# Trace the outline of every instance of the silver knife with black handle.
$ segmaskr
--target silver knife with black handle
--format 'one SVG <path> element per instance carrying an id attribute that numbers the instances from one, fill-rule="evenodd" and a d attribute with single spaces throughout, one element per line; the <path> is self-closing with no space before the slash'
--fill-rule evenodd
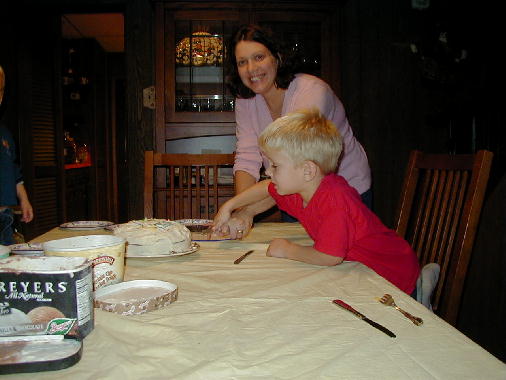
<path id="1" fill-rule="evenodd" d="M 341 307 L 353 313 L 354 315 L 363 320 L 372 326 L 376 328 L 393 338 L 397 337 L 396 336 L 395 334 L 385 327 L 376 322 L 371 320 L 340 299 L 336 299 L 332 301 L 332 302 Z"/>

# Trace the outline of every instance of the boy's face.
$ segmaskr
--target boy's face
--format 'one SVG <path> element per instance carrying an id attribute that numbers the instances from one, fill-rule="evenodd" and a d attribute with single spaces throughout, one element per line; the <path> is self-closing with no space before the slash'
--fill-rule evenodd
<path id="1" fill-rule="evenodd" d="M 292 159 L 287 154 L 282 151 L 272 151 L 268 152 L 265 152 L 270 162 L 270 167 L 266 170 L 266 174 L 271 178 L 272 182 L 275 186 L 277 192 L 281 195 L 287 195 L 302 192 L 304 181 L 304 174 L 303 165 L 295 165 Z"/>

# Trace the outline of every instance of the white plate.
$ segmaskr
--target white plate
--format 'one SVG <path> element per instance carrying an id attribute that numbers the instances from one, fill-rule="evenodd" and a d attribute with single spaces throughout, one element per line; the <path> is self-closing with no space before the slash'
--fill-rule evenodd
<path id="1" fill-rule="evenodd" d="M 126 256 L 126 258 L 158 258 L 171 257 L 187 255 L 196 252 L 200 247 L 197 243 L 192 241 L 190 249 L 186 251 L 180 252 L 172 252 L 165 254 L 159 254 L 155 255 L 147 254 L 146 255 L 142 254 L 129 254 L 127 249 Z"/>
<path id="2" fill-rule="evenodd" d="M 60 225 L 60 228 L 64 229 L 75 230 L 89 230 L 102 229 L 115 223 L 108 221 L 73 221 L 75 222 L 70 222 L 64 223 Z"/>
<path id="3" fill-rule="evenodd" d="M 11 253 L 11 254 L 28 255 L 44 255 L 44 250 L 42 246 L 42 243 L 23 243 L 19 244 L 14 244 L 9 246 Z"/>
<path id="4" fill-rule="evenodd" d="M 104 229 L 110 231 L 114 232 L 115 229 L 121 226 L 121 224 L 112 224 L 105 226 Z"/>
<path id="5" fill-rule="evenodd" d="M 192 241 L 198 241 L 202 242 L 207 241 L 220 241 L 231 240 L 231 238 L 226 236 L 222 237 L 214 237 L 212 236 L 208 238 L 206 234 L 199 233 L 199 229 L 200 231 L 205 229 L 212 224 L 213 220 L 203 219 L 180 219 L 174 221 L 185 225 L 192 233 Z"/>

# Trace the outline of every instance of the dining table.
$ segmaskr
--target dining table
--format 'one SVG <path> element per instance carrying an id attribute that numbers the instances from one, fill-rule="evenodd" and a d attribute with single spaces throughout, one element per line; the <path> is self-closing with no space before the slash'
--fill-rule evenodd
<path id="1" fill-rule="evenodd" d="M 94 308 L 95 328 L 83 340 L 82 358 L 71 367 L 54 371 L 5 375 L 5 379 L 311 379 L 506 379 L 506 365 L 431 311 L 366 266 L 358 262 L 345 261 L 339 265 L 327 267 L 267 256 L 266 251 L 272 238 L 282 237 L 299 244 L 310 245 L 314 243 L 299 223 L 257 223 L 242 240 L 198 241 L 199 249 L 188 255 L 160 257 L 126 257 L 124 280 L 160 280 L 175 284 L 179 290 L 177 300 L 166 306 L 143 314 L 123 315 Z M 80 235 L 111 234 L 110 230 L 70 231 L 56 227 L 31 242 L 43 242 Z M 335 298 L 342 300 L 366 316 L 394 333 L 396 337 L 391 337 L 334 303 Z M 378 300 L 385 294 L 391 294 L 398 306 L 424 321 L 418 326 L 393 307 L 382 304 Z M 233 264 L 236 259 L 250 250 L 254 251 L 237 264 Z"/>

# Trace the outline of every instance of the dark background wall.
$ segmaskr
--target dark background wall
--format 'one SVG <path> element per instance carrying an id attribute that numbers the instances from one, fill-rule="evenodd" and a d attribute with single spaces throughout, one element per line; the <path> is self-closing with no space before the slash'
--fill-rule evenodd
<path id="1" fill-rule="evenodd" d="M 413 10 L 409 1 L 348 0 L 342 3 L 342 42 L 340 47 L 341 81 L 340 93 L 354 131 L 364 145 L 372 167 L 375 211 L 388 226 L 392 224 L 403 174 L 409 151 L 415 149 L 431 152 L 445 152 L 466 153 L 485 148 L 494 152 L 494 159 L 485 202 L 464 292 L 460 315 L 457 328 L 502 360 L 506 362 L 506 330 L 503 326 L 506 316 L 506 283 L 504 273 L 506 269 L 506 168 L 505 141 L 502 137 L 505 121 L 502 103 L 505 76 L 500 53 L 502 43 L 498 39 L 501 23 L 497 4 L 483 4 L 450 0 L 431 0 L 428 10 Z"/>
<path id="2" fill-rule="evenodd" d="M 494 9 L 450 0 L 432 0 L 427 10 L 413 10 L 410 1 L 382 1 L 358 0 L 344 2 L 342 7 L 341 84 L 341 95 L 354 131 L 365 146 L 372 167 L 375 198 L 375 210 L 385 223 L 391 225 L 405 165 L 410 150 L 418 149 L 430 152 L 445 152 L 466 153 L 481 149 L 494 150 L 495 160 L 491 183 L 492 188 L 504 173 L 504 142 L 498 137 L 505 118 L 500 112 L 499 80 L 505 76 L 499 68 L 498 48 L 493 43 L 498 31 Z"/>

